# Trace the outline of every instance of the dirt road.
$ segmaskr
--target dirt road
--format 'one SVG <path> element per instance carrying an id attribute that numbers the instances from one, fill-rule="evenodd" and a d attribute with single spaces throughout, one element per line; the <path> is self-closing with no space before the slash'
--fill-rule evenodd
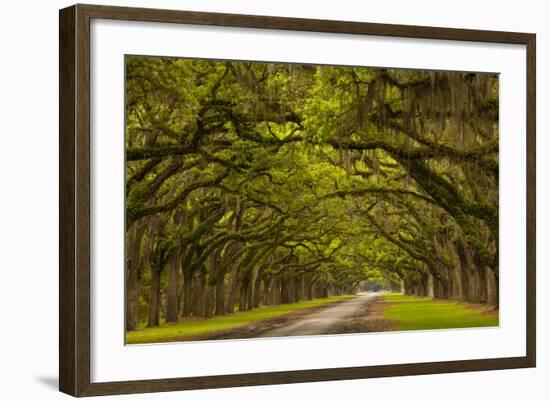
<path id="1" fill-rule="evenodd" d="M 308 315 L 299 320 L 265 332 L 256 337 L 302 336 L 305 335 L 317 335 L 329 333 L 331 328 L 339 324 L 344 320 L 349 317 L 359 313 L 365 309 L 367 305 L 374 301 L 378 295 L 376 294 L 360 294 L 353 298 L 339 303 L 331 307 L 328 307 L 322 310 Z"/>

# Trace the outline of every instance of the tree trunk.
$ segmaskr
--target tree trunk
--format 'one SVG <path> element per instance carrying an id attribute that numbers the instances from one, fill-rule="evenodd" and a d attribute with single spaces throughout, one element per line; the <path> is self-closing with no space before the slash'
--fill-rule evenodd
<path id="1" fill-rule="evenodd" d="M 426 296 L 433 298 L 434 296 L 434 278 L 432 274 L 431 273 L 427 273 L 427 291 Z"/>
<path id="2" fill-rule="evenodd" d="M 488 267 L 486 267 L 487 297 L 487 304 L 498 308 L 499 299 L 498 276 L 495 272 Z"/>
<path id="3" fill-rule="evenodd" d="M 260 306 L 260 302 L 262 279 L 262 272 L 260 268 L 258 268 L 256 272 L 255 280 L 254 281 L 252 297 L 251 302 L 251 308 L 257 308 Z"/>
<path id="4" fill-rule="evenodd" d="M 198 273 L 195 276 L 193 282 L 193 295 L 192 310 L 193 316 L 205 317 L 205 291 L 206 287 L 205 278 L 205 273 L 203 269 L 200 269 Z"/>
<path id="5" fill-rule="evenodd" d="M 216 307 L 216 298 L 217 292 L 216 279 L 216 275 L 218 268 L 218 258 L 222 248 L 218 248 L 210 254 L 208 262 L 208 276 L 206 280 L 205 297 L 205 304 L 204 317 L 210 317 L 214 315 Z"/>
<path id="6" fill-rule="evenodd" d="M 180 260 L 180 256 L 178 252 L 177 254 L 172 257 L 169 263 L 167 290 L 166 318 L 166 322 L 173 322 L 178 320 L 179 316 L 179 282 Z"/>
<path id="7" fill-rule="evenodd" d="M 238 263 L 234 263 L 234 264 L 231 270 L 230 277 L 230 281 L 228 294 L 226 308 L 226 312 L 230 314 L 234 312 L 234 306 L 236 302 L 236 299 L 238 287 Z"/>
<path id="8" fill-rule="evenodd" d="M 210 285 L 207 280 L 205 287 L 204 304 L 204 317 L 212 317 L 214 313 L 215 305 L 215 297 L 216 287 L 212 285 Z"/>
<path id="9" fill-rule="evenodd" d="M 192 315 L 192 301 L 193 275 L 190 268 L 184 269 L 183 296 L 183 316 L 187 317 Z"/>
<path id="10" fill-rule="evenodd" d="M 313 279 L 310 279 L 306 287 L 306 299 L 308 300 L 312 300 L 313 298 L 315 282 Z"/>
<path id="11" fill-rule="evenodd" d="M 245 277 L 242 281 L 240 286 L 239 299 L 239 311 L 244 311 L 249 309 L 248 306 L 248 297 L 250 289 L 249 285 L 250 281 L 249 277 Z"/>
<path id="12" fill-rule="evenodd" d="M 126 330 L 129 331 L 137 329 L 138 325 L 138 302 L 139 288 L 137 263 L 138 262 L 128 258 L 127 265 L 128 269 L 127 273 L 126 290 Z"/>
<path id="13" fill-rule="evenodd" d="M 128 248 L 128 257 L 126 263 L 127 272 L 126 277 L 126 330 L 130 331 L 137 329 L 138 325 L 139 309 L 139 294 L 141 270 L 143 260 L 141 258 L 141 242 L 146 229 L 146 225 L 142 223 L 138 223 L 128 234 L 127 232 Z"/>
<path id="14" fill-rule="evenodd" d="M 264 287 L 263 296 L 263 305 L 270 305 L 271 303 L 271 297 L 273 281 L 270 277 L 269 279 L 264 278 L 263 281 L 263 289 Z"/>
<path id="15" fill-rule="evenodd" d="M 159 326 L 160 320 L 160 310 L 161 270 L 157 268 L 152 268 L 151 271 L 150 294 L 149 297 L 149 309 L 148 320 L 147 327 L 154 327 Z"/>
<path id="16" fill-rule="evenodd" d="M 216 297 L 215 311 L 215 315 L 223 315 L 226 313 L 225 306 L 225 292 L 224 277 L 222 276 L 216 283 L 215 295 Z"/>

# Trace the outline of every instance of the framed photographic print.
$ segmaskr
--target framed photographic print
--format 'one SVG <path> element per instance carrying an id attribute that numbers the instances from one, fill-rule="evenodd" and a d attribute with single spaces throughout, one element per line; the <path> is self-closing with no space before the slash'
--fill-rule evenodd
<path id="1" fill-rule="evenodd" d="M 76 5 L 60 11 L 60 391 L 76 396 L 131 393 L 531 367 L 535 367 L 535 34 L 85 5 Z"/>

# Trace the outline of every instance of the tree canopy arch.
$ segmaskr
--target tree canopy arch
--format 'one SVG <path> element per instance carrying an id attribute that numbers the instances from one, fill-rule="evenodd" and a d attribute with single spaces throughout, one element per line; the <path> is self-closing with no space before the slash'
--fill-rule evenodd
<path id="1" fill-rule="evenodd" d="M 126 163 L 127 329 L 136 329 L 141 318 L 151 326 L 158 325 L 161 317 L 171 322 L 183 316 L 213 316 L 265 305 L 357 291 L 366 281 L 377 280 L 407 293 L 498 305 L 498 75 L 491 74 L 304 65 L 128 56 L 126 60 Z"/>

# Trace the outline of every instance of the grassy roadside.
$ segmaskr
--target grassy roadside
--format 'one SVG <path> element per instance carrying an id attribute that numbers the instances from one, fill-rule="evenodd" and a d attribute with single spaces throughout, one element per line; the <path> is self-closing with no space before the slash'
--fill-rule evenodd
<path id="1" fill-rule="evenodd" d="M 498 326 L 499 322 L 498 311 L 490 311 L 486 308 L 460 302 L 434 300 L 430 298 L 408 296 L 400 294 L 383 294 L 385 307 L 381 317 L 393 321 L 392 330 L 420 330 L 454 328 L 481 327 Z"/>
<path id="2" fill-rule="evenodd" d="M 177 322 L 164 324 L 158 327 L 151 328 L 147 328 L 126 333 L 126 344 L 153 343 L 190 340 L 197 337 L 208 335 L 225 330 L 234 329 L 270 319 L 280 317 L 295 312 L 324 305 L 354 297 L 350 295 L 338 296 L 295 303 L 263 307 L 247 311 L 234 313 L 234 314 L 209 318 L 198 318 L 184 319 Z"/>

